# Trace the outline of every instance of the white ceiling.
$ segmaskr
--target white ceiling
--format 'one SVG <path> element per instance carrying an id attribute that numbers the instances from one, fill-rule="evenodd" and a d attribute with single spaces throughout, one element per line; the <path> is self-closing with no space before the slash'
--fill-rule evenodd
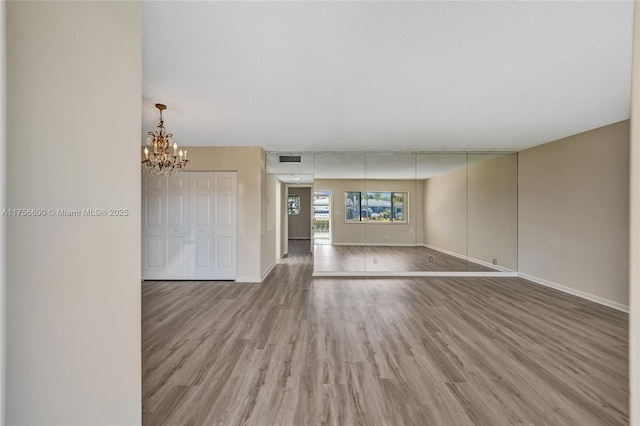
<path id="1" fill-rule="evenodd" d="M 607 2 L 144 2 L 143 75 L 143 135 L 157 124 L 156 102 L 166 103 L 165 124 L 180 144 L 202 146 L 260 145 L 269 151 L 357 150 L 362 151 L 442 150 L 518 150 L 629 118 L 630 79 L 633 1 Z"/>

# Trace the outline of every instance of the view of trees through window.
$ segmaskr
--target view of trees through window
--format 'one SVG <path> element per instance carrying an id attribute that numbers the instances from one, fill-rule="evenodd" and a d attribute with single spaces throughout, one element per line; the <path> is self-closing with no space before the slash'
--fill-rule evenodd
<path id="1" fill-rule="evenodd" d="M 288 214 L 291 215 L 298 215 L 300 212 L 300 195 L 289 195 L 288 198 Z"/>
<path id="2" fill-rule="evenodd" d="M 345 192 L 345 218 L 347 222 L 407 222 L 407 216 L 405 211 L 408 195 L 406 192 Z"/>

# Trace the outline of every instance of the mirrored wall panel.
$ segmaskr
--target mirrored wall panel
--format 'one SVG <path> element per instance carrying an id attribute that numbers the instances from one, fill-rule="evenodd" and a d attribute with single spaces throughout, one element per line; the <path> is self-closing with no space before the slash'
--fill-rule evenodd
<path id="1" fill-rule="evenodd" d="M 422 229 L 423 217 L 421 208 L 423 195 L 416 179 L 416 156 L 412 153 L 365 153 L 365 177 L 362 188 L 358 188 L 354 195 L 360 198 L 360 215 L 350 223 L 364 227 L 364 243 L 353 247 L 365 252 L 365 270 L 370 272 L 375 271 L 393 272 L 402 271 L 415 271 L 417 267 L 416 255 L 418 236 Z"/>
<path id="2" fill-rule="evenodd" d="M 468 232 L 468 259 L 470 264 L 483 266 L 500 271 L 517 271 L 517 154 L 470 154 L 468 156 L 468 194 L 467 198 Z"/>
<path id="3" fill-rule="evenodd" d="M 467 260 L 468 243 L 467 230 L 467 153 L 455 153 L 451 154 L 417 154 L 417 178 L 424 187 L 424 201 L 422 208 L 424 218 L 423 239 L 420 245 L 420 254 L 419 271 L 456 271 L 461 272 L 468 271 L 470 266 Z"/>
<path id="4" fill-rule="evenodd" d="M 313 240 L 314 270 L 322 272 L 360 272 L 365 271 L 365 253 L 361 246 L 365 239 L 365 229 L 359 221 L 362 214 L 360 192 L 364 190 L 365 164 L 365 155 L 361 153 L 342 153 L 338 154 L 314 154 L 314 236 Z"/>
<path id="5" fill-rule="evenodd" d="M 302 154 L 299 162 L 291 166 L 286 164 L 289 158 L 271 154 L 267 156 L 267 171 L 282 179 L 295 179 L 313 184 L 312 235 L 311 240 L 314 256 L 314 271 L 319 272 L 354 273 L 437 272 L 517 272 L 517 153 L 450 153 L 339 152 Z"/>

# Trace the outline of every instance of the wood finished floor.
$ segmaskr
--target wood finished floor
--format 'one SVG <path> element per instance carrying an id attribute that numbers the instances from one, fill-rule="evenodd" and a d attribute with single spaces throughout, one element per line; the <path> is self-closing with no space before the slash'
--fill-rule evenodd
<path id="1" fill-rule="evenodd" d="M 466 271 L 481 272 L 496 271 L 496 269 L 425 247 L 379 246 L 357 246 L 323 245 L 319 244 L 314 246 L 314 263 L 316 271 L 346 272 L 363 271 Z"/>
<path id="2" fill-rule="evenodd" d="M 394 279 L 311 279 L 312 259 L 306 247 L 296 255 L 294 242 L 287 264 L 280 264 L 262 284 L 240 284 L 229 282 L 143 282 L 143 424 L 148 425 L 467 425 L 628 425 L 628 315 L 516 278 L 479 278 L 425 277 Z"/>

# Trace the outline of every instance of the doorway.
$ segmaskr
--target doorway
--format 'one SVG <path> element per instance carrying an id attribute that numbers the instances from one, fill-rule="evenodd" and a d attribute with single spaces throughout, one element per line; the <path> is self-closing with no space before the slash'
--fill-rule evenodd
<path id="1" fill-rule="evenodd" d="M 323 245 L 331 245 L 331 191 L 314 191 L 313 210 L 313 243 Z"/>
<path id="2" fill-rule="evenodd" d="M 288 230 L 287 234 L 289 240 L 311 240 L 311 187 L 288 187 L 287 202 Z"/>

